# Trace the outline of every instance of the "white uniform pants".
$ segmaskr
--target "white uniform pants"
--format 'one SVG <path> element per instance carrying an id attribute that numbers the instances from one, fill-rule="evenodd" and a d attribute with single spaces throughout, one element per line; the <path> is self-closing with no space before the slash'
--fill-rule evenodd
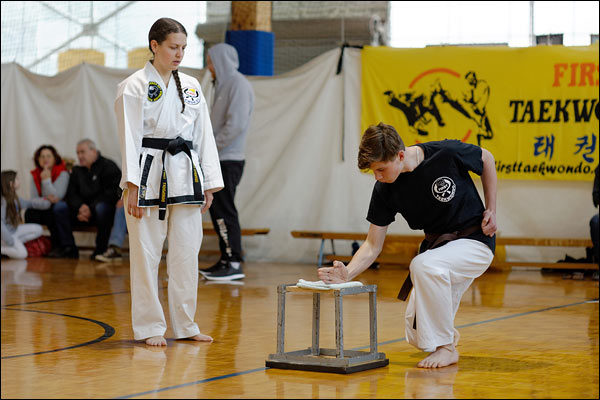
<path id="1" fill-rule="evenodd" d="M 1 247 L 1 254 L 6 255 L 10 258 L 17 259 L 27 259 L 28 253 L 24 243 L 31 240 L 39 238 L 43 233 L 43 229 L 41 225 L 33 223 L 25 223 L 17 226 L 16 230 L 13 234 L 13 238 L 14 242 L 12 246 L 8 246 L 2 240 Z"/>
<path id="2" fill-rule="evenodd" d="M 457 239 L 438 248 L 426 251 L 418 255 L 410 263 L 410 275 L 413 283 L 413 287 L 405 313 L 405 333 L 408 342 L 419 349 L 430 352 L 435 351 L 438 346 L 454 343 L 454 319 L 463 295 L 475 278 L 479 277 L 489 266 L 493 258 L 493 254 L 489 247 L 481 242 L 470 239 Z"/>
<path id="3" fill-rule="evenodd" d="M 138 219 L 125 212 L 129 236 L 132 313 L 132 324 L 135 341 L 154 336 L 164 336 L 166 329 L 166 322 L 158 292 L 158 272 L 165 238 L 168 238 L 167 268 L 168 280 L 168 300 L 170 319 L 175 339 L 191 337 L 200 333 L 199 327 L 194 321 L 197 299 L 198 275 L 198 256 L 202 239 L 202 218 L 200 205 L 168 205 L 165 220 L 158 220 L 158 206 L 144 209 L 143 217 Z M 123 195 L 126 211 L 127 209 L 127 194 Z"/>

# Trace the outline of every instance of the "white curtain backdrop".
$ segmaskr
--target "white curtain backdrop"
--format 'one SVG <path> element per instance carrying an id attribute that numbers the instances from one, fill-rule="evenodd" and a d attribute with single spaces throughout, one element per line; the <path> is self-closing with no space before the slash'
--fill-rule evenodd
<path id="1" fill-rule="evenodd" d="M 374 178 L 357 170 L 356 161 L 360 132 L 360 83 L 361 77 L 360 50 L 347 48 L 344 53 L 342 74 L 336 75 L 340 49 L 329 51 L 297 69 L 276 77 L 249 77 L 257 97 L 247 144 L 245 169 L 236 197 L 242 228 L 270 228 L 269 235 L 242 238 L 247 261 L 315 263 L 320 243 L 316 240 L 291 238 L 291 230 L 368 231 L 366 215 Z M 75 147 L 80 139 L 89 138 L 95 141 L 102 154 L 120 164 L 120 153 L 113 107 L 117 84 L 134 71 L 82 64 L 52 77 L 36 75 L 15 64 L 2 64 L 1 77 L 2 104 L 1 119 L 1 168 L 18 170 L 22 182 L 20 196 L 29 197 L 33 152 L 42 144 L 53 144 L 62 155 L 76 160 Z M 592 182 L 523 181 L 503 180 L 498 182 L 497 215 L 500 235 L 507 236 L 589 238 L 589 218 L 596 212 L 592 203 Z M 584 249 L 514 248 L 508 250 L 508 260 L 523 260 L 531 258 L 555 261 L 568 253 L 575 257 L 584 257 Z M 182 72 L 195 76 L 200 80 L 210 105 L 210 76 L 205 71 L 182 68 Z M 388 232 L 414 234 L 400 215 Z M 341 254 L 350 254 L 350 242 L 339 242 L 336 250 Z M 476 183 L 482 195 L 480 180 Z"/>

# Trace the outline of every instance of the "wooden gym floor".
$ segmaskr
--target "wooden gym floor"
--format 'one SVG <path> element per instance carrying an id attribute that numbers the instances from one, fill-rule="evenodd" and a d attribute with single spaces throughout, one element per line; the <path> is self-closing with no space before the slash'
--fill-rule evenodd
<path id="1" fill-rule="evenodd" d="M 200 279 L 196 319 L 202 331 L 216 338 L 212 344 L 172 340 L 167 330 L 168 347 L 153 348 L 132 340 L 128 259 L 118 263 L 104 264 L 91 261 L 82 253 L 80 260 L 60 260 L 33 258 L 23 261 L 3 259 L 1 265 L 1 398 L 574 398 L 599 398 L 599 336 L 598 281 L 563 279 L 560 273 L 544 274 L 539 270 L 488 271 L 474 283 L 464 296 L 455 323 L 461 334 L 459 364 L 437 370 L 416 369 L 416 363 L 426 355 L 411 346 L 404 339 L 404 312 L 406 305 L 395 298 L 408 270 L 395 267 L 368 270 L 358 278 L 365 284 L 378 284 L 378 351 L 385 352 L 391 363 L 385 367 L 347 375 L 265 368 L 265 358 L 276 350 L 277 284 L 297 282 L 299 278 L 317 281 L 315 265 L 248 263 L 245 267 L 246 278 L 236 284 L 209 283 Z M 311 321 L 312 299 L 310 295 L 292 293 L 287 295 L 285 351 L 307 348 L 311 343 Z M 369 344 L 368 299 L 367 294 L 344 297 L 344 337 L 346 349 L 366 350 Z M 335 347 L 333 296 L 323 295 L 321 309 L 321 347 Z M 166 274 L 163 261 L 160 272 L 161 300 L 166 304 Z"/>

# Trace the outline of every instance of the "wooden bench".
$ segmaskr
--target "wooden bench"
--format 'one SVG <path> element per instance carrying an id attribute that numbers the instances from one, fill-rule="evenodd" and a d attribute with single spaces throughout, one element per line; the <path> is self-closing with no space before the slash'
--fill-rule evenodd
<path id="1" fill-rule="evenodd" d="M 241 229 L 241 236 L 246 236 L 265 235 L 270 232 L 270 228 L 245 228 Z M 73 232 L 93 233 L 96 234 L 98 229 L 94 226 L 75 226 L 71 228 Z M 216 236 L 217 234 L 211 222 L 203 222 L 203 234 L 210 236 Z M 220 250 L 205 249 L 207 250 L 201 250 L 200 253 L 205 255 L 212 254 L 220 254 Z M 95 246 L 88 246 L 84 245 L 82 246 L 78 246 L 79 249 L 84 250 L 94 250 Z M 166 249 L 162 251 L 166 254 Z M 48 228 L 44 226 L 47 229 Z"/>
<path id="2" fill-rule="evenodd" d="M 598 264 L 590 263 L 576 263 L 505 261 L 503 257 L 499 257 L 499 253 L 505 253 L 501 249 L 505 246 L 538 246 L 561 247 L 591 247 L 593 242 L 589 239 L 557 238 L 530 238 L 508 237 L 496 237 L 496 256 L 492 262 L 492 267 L 501 269 L 519 266 L 558 269 L 599 269 Z M 291 231 L 291 235 L 296 238 L 320 239 L 321 243 L 318 258 L 318 267 L 322 266 L 324 259 L 346 262 L 351 261 L 352 255 L 338 255 L 335 251 L 334 240 L 365 241 L 367 233 L 345 232 L 311 231 Z M 383 252 L 374 261 L 382 264 L 391 264 L 408 266 L 411 260 L 417 253 L 419 244 L 425 238 L 421 235 L 411 235 L 389 234 L 385 238 L 384 246 L 394 243 L 399 243 L 415 247 L 412 254 L 396 254 Z M 328 239 L 331 243 L 332 253 L 324 254 L 324 245 Z"/>
<path id="3" fill-rule="evenodd" d="M 246 236 L 265 235 L 270 232 L 270 228 L 241 228 L 241 236 Z M 211 236 L 217 236 L 217 232 L 215 230 L 211 222 L 203 222 L 203 234 Z M 220 255 L 221 251 L 218 249 L 202 249 L 201 247 L 200 254 L 203 255 Z"/>
<path id="4" fill-rule="evenodd" d="M 261 235 L 268 234 L 271 230 L 268 228 L 259 228 L 245 229 L 241 229 L 242 236 Z M 97 229 L 96 226 L 76 226 L 72 227 L 72 232 L 82 232 L 97 233 Z M 217 235 L 211 222 L 203 222 L 203 231 L 204 235 Z"/>

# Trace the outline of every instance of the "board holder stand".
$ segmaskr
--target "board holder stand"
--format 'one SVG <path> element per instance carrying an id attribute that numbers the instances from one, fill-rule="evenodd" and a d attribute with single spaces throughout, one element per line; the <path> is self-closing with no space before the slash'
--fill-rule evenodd
<path id="1" fill-rule="evenodd" d="M 377 351 L 377 318 L 376 301 L 377 285 L 366 285 L 337 289 L 322 290 L 298 287 L 294 284 L 283 284 L 278 286 L 277 347 L 277 352 L 269 355 L 266 361 L 266 366 L 272 368 L 301 370 L 347 374 L 385 366 L 390 363 L 385 354 Z M 312 346 L 306 349 L 288 352 L 284 352 L 285 324 L 285 310 L 286 296 L 287 292 L 312 293 L 313 297 L 312 328 Z M 343 296 L 360 294 L 369 292 L 370 351 L 344 350 L 343 333 Z M 331 292 L 334 296 L 335 312 L 335 323 L 336 349 L 324 348 L 319 347 L 320 313 L 320 296 Z"/>

